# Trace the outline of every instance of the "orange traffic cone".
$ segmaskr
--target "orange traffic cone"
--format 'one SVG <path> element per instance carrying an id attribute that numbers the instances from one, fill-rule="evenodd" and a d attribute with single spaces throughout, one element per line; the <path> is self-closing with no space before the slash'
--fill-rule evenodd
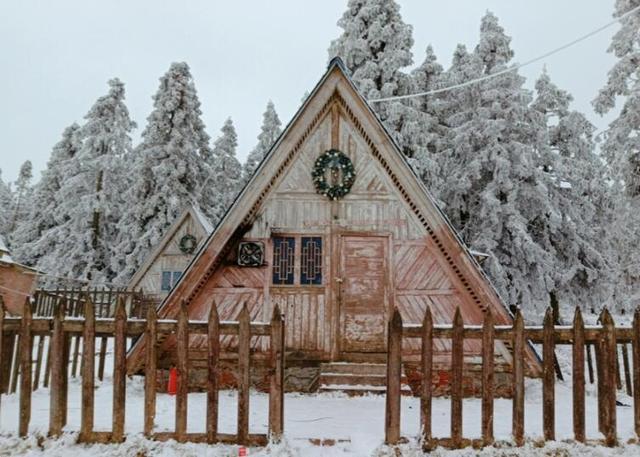
<path id="1" fill-rule="evenodd" d="M 167 391 L 169 395 L 176 395 L 177 391 L 178 375 L 176 367 L 172 367 L 169 372 L 169 378 L 168 382 Z"/>

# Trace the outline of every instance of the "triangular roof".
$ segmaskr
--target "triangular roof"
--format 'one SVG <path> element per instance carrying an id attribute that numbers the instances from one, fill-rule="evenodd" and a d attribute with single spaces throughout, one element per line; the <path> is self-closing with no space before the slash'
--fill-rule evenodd
<path id="1" fill-rule="evenodd" d="M 204 243 L 176 285 L 160 306 L 157 313 L 161 318 L 174 318 L 183 299 L 188 303 L 197 294 L 220 262 L 231 240 L 240 238 L 251 225 L 254 218 L 270 194 L 285 174 L 315 123 L 333 102 L 338 102 L 365 138 L 370 147 L 373 160 L 377 160 L 387 172 L 393 175 L 392 179 L 398 190 L 449 264 L 476 305 L 484 310 L 491 307 L 497 322 L 511 322 L 512 316 L 494 288 L 450 223 L 373 110 L 358 91 L 340 59 L 335 57 L 330 63 L 326 72 L 256 169 L 252 177 L 242 190 L 215 229 Z M 136 344 L 129 356 L 137 360 Z M 277 170 L 277 174 L 263 172 L 267 169 Z M 294 137 L 293 130 L 303 133 Z M 129 360 L 135 366 L 136 360 Z"/>
<path id="2" fill-rule="evenodd" d="M 143 262 L 129 281 L 129 289 L 140 281 L 155 261 L 164 251 L 176 232 L 186 219 L 190 217 L 201 226 L 204 232 L 209 235 L 213 232 L 214 228 L 213 224 L 201 212 L 195 205 L 191 204 L 174 220 L 158 243 L 145 258 Z"/>

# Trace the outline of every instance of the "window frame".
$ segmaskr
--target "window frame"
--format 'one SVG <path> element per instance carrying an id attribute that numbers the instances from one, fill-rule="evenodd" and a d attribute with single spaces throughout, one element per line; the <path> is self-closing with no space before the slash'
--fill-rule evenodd
<path id="1" fill-rule="evenodd" d="M 326 287 L 327 282 L 327 277 L 329 273 L 327 257 L 327 238 L 325 234 L 314 232 L 312 233 L 272 232 L 269 241 L 269 287 L 276 288 L 322 288 Z M 277 284 L 273 282 L 273 275 L 275 238 L 294 238 L 294 267 L 293 271 L 294 279 L 293 284 Z M 321 271 L 321 282 L 318 284 L 301 284 L 302 268 L 301 264 L 302 256 L 302 238 L 320 238 L 322 246 L 321 260 L 322 262 Z"/>

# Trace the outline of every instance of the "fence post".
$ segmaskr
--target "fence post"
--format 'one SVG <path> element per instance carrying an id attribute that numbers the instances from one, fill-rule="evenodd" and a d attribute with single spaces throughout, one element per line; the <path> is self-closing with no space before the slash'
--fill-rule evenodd
<path id="1" fill-rule="evenodd" d="M 493 428 L 494 416 L 494 336 L 494 323 L 491 309 L 489 306 L 485 314 L 483 326 L 482 349 L 482 437 L 484 446 L 488 446 L 492 444 L 494 440 L 494 432 Z"/>
<path id="2" fill-rule="evenodd" d="M 634 409 L 634 428 L 636 436 L 640 438 L 640 308 L 636 308 L 634 315 L 633 324 L 632 349 L 633 365 L 633 387 Z"/>
<path id="3" fill-rule="evenodd" d="M 585 343 L 584 324 L 580 308 L 578 306 L 575 311 L 573 325 L 573 423 L 575 441 L 584 442 L 586 438 L 585 433 L 585 375 L 584 371 L 585 361 Z"/>
<path id="4" fill-rule="evenodd" d="M 156 380 L 157 356 L 156 352 L 157 340 L 157 316 L 155 306 L 150 306 L 148 310 L 145 339 L 146 341 L 145 398 L 144 427 L 144 433 L 147 438 L 151 437 L 154 427 L 156 408 Z"/>
<path id="5" fill-rule="evenodd" d="M 607 412 L 604 434 L 605 434 L 605 441 L 608 446 L 614 446 L 617 440 L 616 435 L 616 394 L 615 383 L 617 355 L 617 346 L 615 332 L 615 325 L 609 311 L 605 308 L 602 314 L 602 323 L 604 331 L 604 342 L 603 353 L 606 353 L 604 360 L 606 364 L 603 368 L 607 382 L 604 390 L 605 394 L 605 408 Z"/>
<path id="6" fill-rule="evenodd" d="M 273 315 L 271 321 L 270 354 L 272 375 L 271 376 L 269 406 L 269 439 L 276 441 L 280 441 L 283 433 L 284 423 L 284 369 L 285 359 L 284 336 L 284 319 L 277 304 L 273 311 Z"/>
<path id="7" fill-rule="evenodd" d="M 60 436 L 65 422 L 63 415 L 65 411 L 63 403 L 65 400 L 65 396 L 63 392 L 65 385 L 64 379 L 67 375 L 67 364 L 64 358 L 65 334 L 64 336 L 63 323 L 65 312 L 66 302 L 61 300 L 55 310 L 52 335 L 50 340 L 51 356 L 51 375 L 50 408 L 49 435 L 55 437 Z"/>
<path id="8" fill-rule="evenodd" d="M 5 342 L 4 325 L 5 311 L 4 302 L 2 297 L 0 294 L 0 401 L 2 396 L 4 383 L 5 349 Z"/>
<path id="9" fill-rule="evenodd" d="M 124 440 L 125 411 L 126 401 L 126 338 L 127 316 L 125 308 L 124 300 L 121 296 L 117 302 L 115 314 L 114 351 L 113 393 L 112 434 L 112 441 L 118 443 Z"/>
<path id="10" fill-rule="evenodd" d="M 94 417 L 94 388 L 95 382 L 94 378 L 95 374 L 95 322 L 94 305 L 89 296 L 85 294 L 84 321 L 82 363 L 82 392 L 81 415 L 81 429 L 79 437 L 79 441 L 84 442 L 89 442 L 93 431 Z M 76 349 L 77 349 L 80 337 L 76 337 Z"/>
<path id="11" fill-rule="evenodd" d="M 33 379 L 33 385 L 32 390 L 36 391 L 40 382 L 40 375 L 42 368 L 42 361 L 44 354 L 44 343 L 45 335 L 39 335 L 38 338 L 36 358 L 36 362 L 35 367 Z"/>
<path id="12" fill-rule="evenodd" d="M 187 308 L 186 303 L 182 300 L 178 316 L 176 337 L 177 343 L 177 363 L 178 385 L 176 400 L 176 409 L 175 426 L 176 440 L 183 443 L 186 439 L 187 419 L 188 376 L 188 348 L 189 342 Z"/>
<path id="13" fill-rule="evenodd" d="M 392 445 L 398 444 L 400 437 L 401 395 L 401 377 L 402 367 L 401 362 L 403 324 L 401 315 L 398 309 L 395 307 L 392 318 L 388 324 L 388 337 L 387 378 L 386 409 L 385 416 L 385 443 Z"/>
<path id="14" fill-rule="evenodd" d="M 32 334 L 31 330 L 32 316 L 32 310 L 30 300 L 31 299 L 27 298 L 24 305 L 21 326 L 21 343 L 20 347 L 21 351 L 20 357 L 21 367 L 21 378 L 19 403 L 20 407 L 19 422 L 19 436 L 23 437 L 27 435 L 31 416 L 31 399 L 32 349 Z"/>
<path id="15" fill-rule="evenodd" d="M 451 394 L 451 430 L 452 444 L 454 448 L 460 448 L 462 443 L 463 407 L 462 403 L 463 395 L 463 357 L 464 355 L 463 350 L 464 326 L 459 307 L 456 307 L 453 323 L 452 344 L 452 359 Z"/>
<path id="16" fill-rule="evenodd" d="M 427 305 L 423 322 L 421 361 L 422 371 L 421 408 L 422 440 L 422 446 L 424 451 L 429 451 L 432 447 L 432 370 L 433 348 L 433 321 L 431 308 Z"/>
<path id="17" fill-rule="evenodd" d="M 525 344 L 524 331 L 524 323 L 521 311 L 518 308 L 513 325 L 513 401 L 512 424 L 512 431 L 515 443 L 518 447 L 524 444 L 524 351 Z"/>
<path id="18" fill-rule="evenodd" d="M 547 308 L 543 323 L 543 423 L 544 439 L 552 442 L 555 438 L 555 370 L 554 364 L 555 358 L 555 335 L 554 320 L 552 308 Z"/>
<path id="19" fill-rule="evenodd" d="M 213 443 L 217 441 L 218 419 L 219 400 L 218 383 L 218 368 L 220 345 L 219 318 L 216 301 L 212 301 L 208 325 L 208 380 L 207 403 L 207 419 L 206 423 L 207 435 L 207 443 Z"/>
<path id="20" fill-rule="evenodd" d="M 249 410 L 250 364 L 250 342 L 251 338 L 250 331 L 250 316 L 246 303 L 244 303 L 239 315 L 238 352 L 238 395 L 237 428 L 237 434 L 238 444 L 244 445 L 248 443 L 249 429 Z"/>

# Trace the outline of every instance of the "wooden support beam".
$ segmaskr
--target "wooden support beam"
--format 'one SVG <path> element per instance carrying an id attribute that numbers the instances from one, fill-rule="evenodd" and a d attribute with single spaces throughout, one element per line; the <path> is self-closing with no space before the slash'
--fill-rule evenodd
<path id="1" fill-rule="evenodd" d="M 401 383 L 402 363 L 401 359 L 402 347 L 402 333 L 403 329 L 401 313 L 395 308 L 391 319 L 388 324 L 388 346 L 387 369 L 387 389 L 385 419 L 385 443 L 389 445 L 397 445 L 400 440 L 401 395 Z"/>

